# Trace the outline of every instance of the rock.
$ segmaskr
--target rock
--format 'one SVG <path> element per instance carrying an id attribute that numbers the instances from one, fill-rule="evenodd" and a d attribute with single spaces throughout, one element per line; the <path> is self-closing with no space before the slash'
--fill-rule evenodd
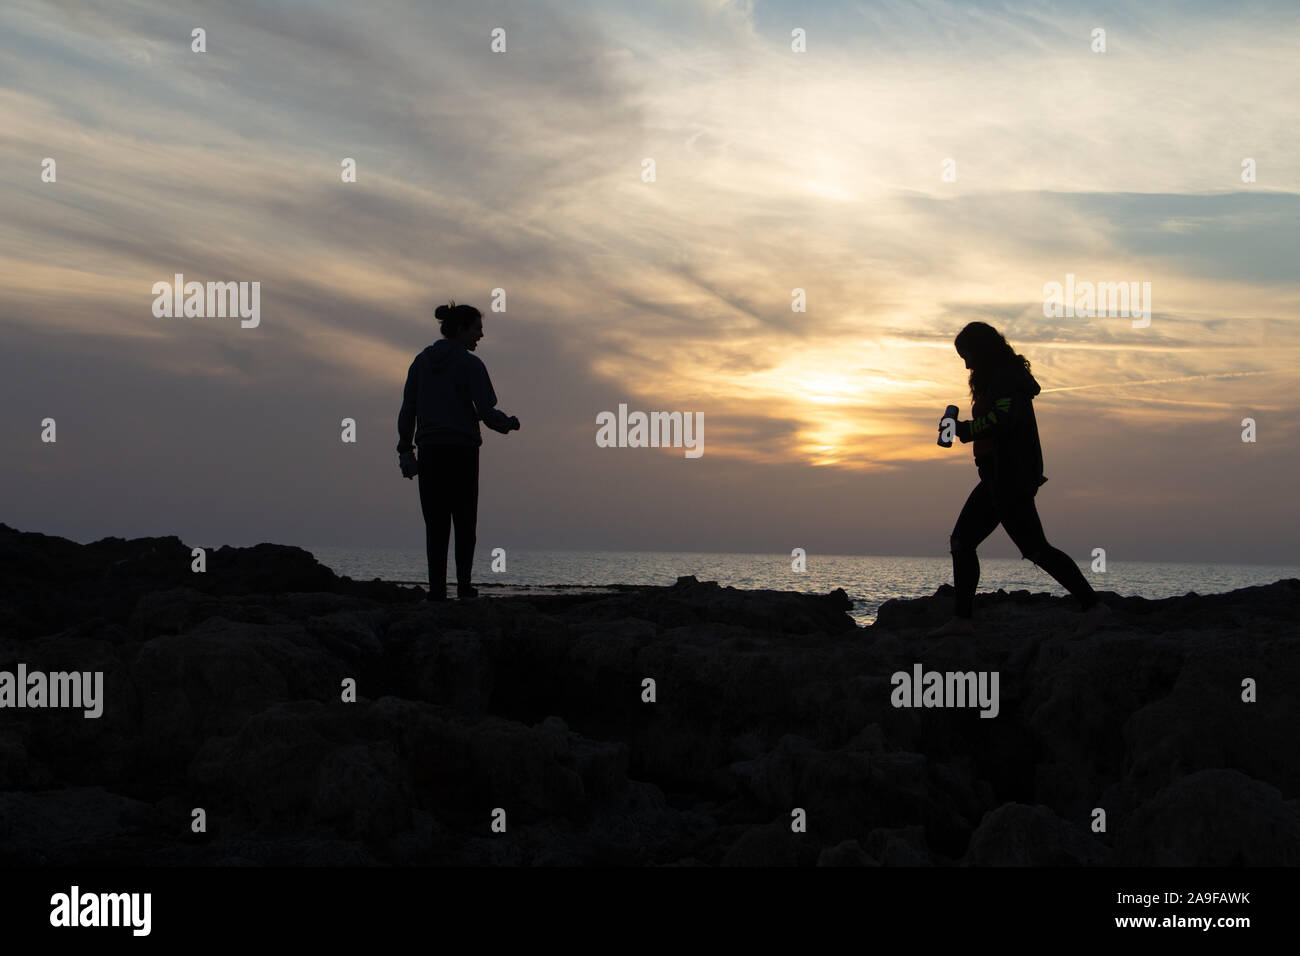
<path id="1" fill-rule="evenodd" d="M 246 814 L 254 825 L 300 825 L 312 820 L 308 805 L 317 785 L 317 770 L 336 744 L 326 735 L 325 705 L 314 700 L 274 705 L 249 717 L 232 737 L 209 736 L 193 760 L 189 775 L 196 789 L 196 799 L 233 806 L 236 811 Z"/>
<path id="2" fill-rule="evenodd" d="M 872 830 L 866 840 L 867 852 L 886 866 L 930 866 L 935 862 L 925 841 L 924 829 L 918 825 L 899 828 L 880 828 Z"/>
<path id="3" fill-rule="evenodd" d="M 1154 601 L 1108 595 L 1116 619 L 1085 642 L 1071 639 L 1078 614 L 1072 600 L 1022 591 L 979 595 L 980 640 L 927 638 L 924 632 L 947 616 L 951 594 L 884 604 L 873 628 L 854 627 L 846 595 L 737 590 L 683 575 L 675 585 L 431 606 L 410 589 L 337 577 L 297 547 L 210 548 L 206 574 L 190 571 L 190 548 L 177 538 L 107 539 L 87 545 L 0 526 L 0 667 L 103 672 L 103 716 L 38 707 L 0 710 L 0 862 L 147 865 L 1206 865 L 1298 863 L 1293 686 L 1300 682 L 1300 581 Z M 928 670 L 998 672 L 998 715 L 983 719 L 974 708 L 894 708 L 891 675 L 920 663 Z M 194 806 L 208 811 L 208 832 L 196 835 L 188 826 Z M 1108 833 L 1088 830 L 1093 807 L 1108 810 Z M 806 812 L 807 833 L 790 832 L 793 808 Z M 496 807 L 507 811 L 506 833 L 489 829 Z M 1242 701 L 1241 680 L 1257 681 L 1257 700 Z M 356 681 L 356 701 L 342 699 L 343 680 Z"/>
<path id="4" fill-rule="evenodd" d="M 819 854 L 806 834 L 792 832 L 789 821 L 778 820 L 766 825 L 748 828 L 722 859 L 722 865 L 732 867 L 775 866 L 789 867 L 814 864 Z"/>
<path id="5" fill-rule="evenodd" d="M 1118 865 L 1199 867 L 1294 866 L 1300 863 L 1300 800 L 1285 801 L 1277 788 L 1230 769 L 1202 770 L 1179 778 L 1135 811 L 1130 820 L 1118 820 L 1115 856 Z"/>
<path id="6" fill-rule="evenodd" d="M 1008 803 L 986 814 L 972 836 L 964 863 L 979 866 L 1039 866 L 1108 865 L 1111 849 L 1092 837 L 1087 826 L 1068 823 L 1047 807 Z"/>
<path id="7" fill-rule="evenodd" d="M 376 840 L 391 836 L 411 826 L 413 794 L 406 770 L 387 741 L 374 743 L 344 745 L 331 750 L 316 767 L 314 788 L 310 797 L 310 811 L 313 821 L 330 825 L 343 836 Z"/>
<path id="8" fill-rule="evenodd" d="M 235 733 L 252 717 L 281 701 L 339 701 L 343 677 L 355 676 L 355 669 L 319 646 L 301 625 L 258 626 L 217 618 L 210 618 L 185 633 L 152 639 L 141 646 L 129 670 L 139 704 L 141 759 L 155 769 L 182 762 L 207 738 Z M 358 692 L 364 696 L 367 690 L 363 683 Z"/>
<path id="9" fill-rule="evenodd" d="M 833 867 L 855 867 L 880 866 L 879 862 L 864 851 L 857 840 L 846 840 L 834 846 L 824 848 L 819 855 L 817 865 Z"/>
<path id="10" fill-rule="evenodd" d="M 112 861 L 133 859 L 137 851 L 141 820 L 148 818 L 150 809 L 147 804 L 95 787 L 13 793 L 0 793 L 0 866 L 102 866 Z"/>

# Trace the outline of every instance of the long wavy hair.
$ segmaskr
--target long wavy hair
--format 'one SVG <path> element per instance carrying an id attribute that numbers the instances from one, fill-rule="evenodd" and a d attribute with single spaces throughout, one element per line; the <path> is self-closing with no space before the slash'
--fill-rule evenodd
<path id="1" fill-rule="evenodd" d="M 972 401 L 976 401 L 984 392 L 997 370 L 1005 364 L 1011 362 L 1021 363 L 1026 372 L 1031 372 L 1030 362 L 1025 356 L 1018 354 L 999 331 L 987 323 L 976 321 L 966 325 L 956 336 L 955 346 L 960 355 L 970 361 L 969 389 Z"/>

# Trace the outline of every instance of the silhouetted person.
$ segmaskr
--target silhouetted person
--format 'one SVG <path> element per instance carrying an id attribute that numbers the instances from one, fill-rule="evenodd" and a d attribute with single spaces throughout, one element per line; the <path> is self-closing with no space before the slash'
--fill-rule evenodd
<path id="1" fill-rule="evenodd" d="M 957 422 L 955 433 L 962 443 L 974 442 L 974 456 L 980 480 L 962 508 L 950 539 L 956 595 L 953 618 L 930 636 L 973 633 L 973 602 L 981 573 L 976 549 L 1000 523 L 1025 558 L 1037 564 L 1079 600 L 1085 614 L 1075 636 L 1084 636 L 1095 630 L 1110 613 L 1070 557 L 1047 542 L 1033 498 L 1044 481 L 1042 453 L 1032 400 L 1041 390 L 1025 357 L 1017 354 L 998 331 L 984 322 L 972 322 L 957 335 L 954 346 L 970 371 L 969 382 L 973 420 Z"/>
<path id="2" fill-rule="evenodd" d="M 480 310 L 451 302 L 434 310 L 444 338 L 420 352 L 409 368 L 398 418 L 400 467 L 404 478 L 419 477 L 419 495 L 426 528 L 426 545 L 429 576 L 429 601 L 446 601 L 447 561 L 451 524 L 455 523 L 455 557 L 458 597 L 466 601 L 478 595 L 472 584 L 472 565 L 476 543 L 479 449 L 482 443 L 479 421 L 504 434 L 520 428 L 519 420 L 496 409 L 497 399 L 483 362 L 471 353 L 484 335 Z M 418 448 L 418 460 L 412 449 L 412 439 Z"/>

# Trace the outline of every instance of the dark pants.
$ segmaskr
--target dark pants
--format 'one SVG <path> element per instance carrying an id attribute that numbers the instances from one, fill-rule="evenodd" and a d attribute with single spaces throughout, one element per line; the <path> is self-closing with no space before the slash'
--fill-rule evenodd
<path id="1" fill-rule="evenodd" d="M 457 583 L 460 588 L 470 587 L 476 539 L 479 446 L 424 445 L 418 451 L 418 474 L 420 501 L 426 528 L 426 545 L 431 597 L 446 596 L 448 546 L 453 520 L 455 525 L 455 556 Z"/>
<path id="2" fill-rule="evenodd" d="M 1080 601 L 1085 610 L 1098 602 L 1096 594 L 1073 560 L 1068 555 L 1047 543 L 1032 493 L 1015 495 L 1000 494 L 989 482 L 981 481 L 970 494 L 959 516 L 950 539 L 956 595 L 954 614 L 967 619 L 972 616 L 974 598 L 981 572 L 975 549 L 1001 524 L 1023 556 L 1043 569 Z"/>

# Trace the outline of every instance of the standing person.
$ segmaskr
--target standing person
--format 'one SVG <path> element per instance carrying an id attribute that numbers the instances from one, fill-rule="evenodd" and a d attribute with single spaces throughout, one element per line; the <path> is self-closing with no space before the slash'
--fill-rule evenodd
<path id="1" fill-rule="evenodd" d="M 420 503 L 425 524 L 429 583 L 428 601 L 446 601 L 447 560 L 452 521 L 455 526 L 455 559 L 458 599 L 470 600 L 478 595 L 472 584 L 472 565 L 476 542 L 479 454 L 482 439 L 479 420 L 502 434 L 521 428 L 518 419 L 495 408 L 497 400 L 483 361 L 471 354 L 483 336 L 482 313 L 476 308 L 451 302 L 435 309 L 443 338 L 420 353 L 410 365 L 398 418 L 400 468 L 404 478 L 418 477 Z M 412 439 L 418 448 L 418 460 L 412 449 Z"/>
<path id="2" fill-rule="evenodd" d="M 973 419 L 956 423 L 955 433 L 962 443 L 974 442 L 974 457 L 980 480 L 961 510 L 950 539 L 956 595 L 953 618 L 929 636 L 973 634 L 973 602 L 981 572 L 975 549 L 1001 524 L 1024 557 L 1039 566 L 1079 600 L 1084 614 L 1075 635 L 1081 637 L 1094 632 L 1110 613 L 1071 558 L 1047 542 L 1034 501 L 1038 489 L 1045 481 L 1041 445 L 1031 400 L 1042 391 L 1030 372 L 1030 361 L 1016 352 L 996 329 L 983 322 L 971 322 L 957 335 L 954 346 L 970 371 L 969 382 Z"/>

